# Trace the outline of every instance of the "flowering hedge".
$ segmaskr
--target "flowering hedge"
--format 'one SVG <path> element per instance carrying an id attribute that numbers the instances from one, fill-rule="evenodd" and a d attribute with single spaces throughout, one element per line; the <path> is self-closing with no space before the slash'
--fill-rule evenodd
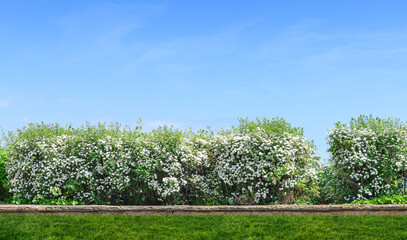
<path id="1" fill-rule="evenodd" d="M 316 170 L 319 162 L 313 145 L 303 137 L 302 129 L 293 127 L 281 118 L 250 121 L 241 119 L 238 127 L 217 132 L 207 131 L 180 131 L 165 127 L 161 127 L 148 133 L 142 132 L 140 126 L 133 129 L 122 128 L 118 125 L 107 126 L 100 124 L 96 126 L 87 125 L 80 128 L 62 127 L 56 124 L 31 124 L 27 127 L 12 134 L 7 140 L 8 153 L 7 170 L 9 190 L 13 196 L 13 201 L 19 203 L 57 203 L 62 204 L 79 202 L 102 204 L 264 204 L 279 202 L 291 203 L 299 201 L 308 201 L 317 193 L 316 178 Z"/>
<path id="2" fill-rule="evenodd" d="M 341 202 L 348 202 L 359 199 L 367 199 L 380 196 L 400 193 L 403 189 L 403 178 L 407 163 L 407 129 L 405 124 L 395 119 L 387 119 L 374 118 L 371 116 L 361 116 L 358 118 L 352 118 L 349 125 L 338 122 L 329 134 L 328 144 L 331 156 L 330 161 L 330 166 L 326 168 L 322 179 L 323 185 L 321 191 L 326 201 Z"/>
<path id="3" fill-rule="evenodd" d="M 165 126 L 148 132 L 141 131 L 141 125 L 132 129 L 122 128 L 117 124 L 109 126 L 102 124 L 94 126 L 88 124 L 79 128 L 63 127 L 56 124 L 31 124 L 10 134 L 6 141 L 6 149 L 0 149 L 0 201 L 11 194 L 7 201 L 22 203 L 72 204 L 78 203 L 155 205 L 162 204 L 197 204 L 202 205 L 235 204 L 312 203 L 342 203 L 405 194 L 403 182 L 407 174 L 407 126 L 398 120 L 374 118 L 370 115 L 351 119 L 349 124 L 336 123 L 328 137 L 330 158 L 329 165 L 323 166 L 315 154 L 315 146 L 303 137 L 303 129 L 292 126 L 282 118 L 249 120 L 241 119 L 239 126 L 217 132 L 201 130 L 197 132 L 176 130 Z"/>

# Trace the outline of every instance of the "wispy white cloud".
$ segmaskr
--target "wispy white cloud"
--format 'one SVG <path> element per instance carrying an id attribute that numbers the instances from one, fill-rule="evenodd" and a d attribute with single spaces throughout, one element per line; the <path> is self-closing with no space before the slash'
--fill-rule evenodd
<path id="1" fill-rule="evenodd" d="M 182 35 L 175 38 L 163 40 L 153 44 L 145 44 L 138 48 L 133 48 L 129 46 L 123 46 L 128 49 L 129 56 L 126 62 L 120 69 L 121 73 L 129 75 L 134 73 L 145 67 L 151 67 L 158 71 L 184 73 L 200 71 L 213 67 L 214 62 L 210 59 L 216 59 L 233 53 L 239 50 L 240 40 L 242 33 L 256 23 L 252 21 L 247 22 L 200 34 L 201 35 Z"/>
<path id="2" fill-rule="evenodd" d="M 27 123 L 31 122 L 31 119 L 29 117 L 24 117 L 19 121 L 23 123 Z"/>
<path id="3" fill-rule="evenodd" d="M 403 43 L 407 41 L 407 29 L 399 29 L 391 31 L 382 31 L 364 30 L 358 31 L 354 30 L 350 31 L 338 30 L 324 26 L 325 22 L 320 18 L 315 20 L 304 20 L 297 23 L 271 35 L 265 38 L 265 42 L 259 43 L 257 49 L 253 54 L 267 58 L 286 57 L 289 53 L 297 53 L 291 55 L 297 57 L 306 54 L 310 55 L 321 54 L 321 52 L 334 50 L 345 51 L 349 50 L 357 53 L 361 51 L 368 53 L 385 54 L 389 54 L 405 53 L 406 48 Z"/>
<path id="4" fill-rule="evenodd" d="M 11 101 L 7 99 L 4 99 L 0 100 L 0 108 L 5 108 L 9 106 L 11 102 Z"/>
<path id="5" fill-rule="evenodd" d="M 10 105 L 18 100 L 24 96 L 22 95 L 11 95 L 1 98 L 0 99 L 0 108 L 6 108 L 10 106 Z"/>
<path id="6" fill-rule="evenodd" d="M 105 57 L 125 57 L 129 50 L 128 45 L 124 42 L 127 37 L 139 29 L 144 27 L 151 17 L 155 16 L 166 9 L 166 5 L 148 4 L 150 5 L 130 4 L 99 4 L 90 8 L 68 14 L 55 20 L 54 22 L 61 36 L 61 43 L 64 47 L 58 47 L 57 51 L 69 47 L 70 51 L 64 55 L 64 59 L 60 59 L 60 64 L 71 64 L 80 61 L 90 61 Z"/>
<path id="7" fill-rule="evenodd" d="M 391 31 L 358 31 L 354 30 L 350 31 L 335 31 L 335 29 L 323 27 L 324 23 L 321 19 L 317 21 L 305 21 L 289 27 L 284 30 L 274 33 L 254 47 L 248 57 L 249 61 L 256 61 L 258 64 L 251 71 L 264 74 L 276 72 L 283 75 L 285 74 L 289 75 L 292 70 L 297 74 L 301 73 L 305 76 L 313 75 L 314 76 L 321 72 L 331 71 L 331 75 L 338 70 L 341 74 L 347 73 L 342 70 L 347 69 L 347 72 L 364 71 L 369 68 L 373 71 L 378 68 L 392 72 L 397 72 L 404 71 L 407 75 L 407 70 L 402 69 L 398 64 L 388 64 L 391 62 L 400 63 L 407 60 L 407 29 L 399 29 Z"/>

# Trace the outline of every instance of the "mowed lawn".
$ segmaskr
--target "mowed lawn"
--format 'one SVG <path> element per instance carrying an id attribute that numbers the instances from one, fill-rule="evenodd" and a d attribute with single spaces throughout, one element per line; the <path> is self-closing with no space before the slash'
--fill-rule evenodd
<path id="1" fill-rule="evenodd" d="M 240 215 L 230 216 L 210 215 L 188 216 L 177 215 L 147 216 L 106 215 L 102 216 L 98 215 L 75 216 L 67 215 L 63 216 L 57 215 L 0 215 L 0 239 L 407 239 L 407 216 L 373 216 L 369 215 L 359 216 L 244 216 Z"/>

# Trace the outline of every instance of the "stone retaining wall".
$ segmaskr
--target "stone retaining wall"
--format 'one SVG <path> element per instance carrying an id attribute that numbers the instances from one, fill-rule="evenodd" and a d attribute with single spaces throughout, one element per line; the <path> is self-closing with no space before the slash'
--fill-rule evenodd
<path id="1" fill-rule="evenodd" d="M 407 214 L 407 204 L 393 205 L 278 205 L 256 206 L 190 206 L 186 205 L 178 206 L 117 206 L 95 205 L 64 206 L 50 205 L 20 205 L 6 204 L 0 206 L 0 214 L 54 214 L 59 215 L 70 214 L 74 215 L 91 214 L 104 214 L 113 215 L 117 214 L 130 215 L 161 215 L 165 214 L 170 215 L 176 214 L 177 215 L 216 214 L 223 215 L 361 215 L 365 214 L 382 215 L 403 215 Z"/>

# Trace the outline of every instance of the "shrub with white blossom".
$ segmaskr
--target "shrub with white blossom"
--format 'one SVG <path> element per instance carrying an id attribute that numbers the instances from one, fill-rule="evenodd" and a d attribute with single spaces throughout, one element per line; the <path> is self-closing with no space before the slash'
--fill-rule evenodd
<path id="1" fill-rule="evenodd" d="M 122 132 L 118 126 L 107 127 L 103 125 L 93 126 L 88 125 L 80 129 L 63 128 L 58 125 L 30 124 L 27 128 L 20 130 L 8 139 L 9 151 L 9 158 L 7 163 L 8 183 L 11 192 L 17 201 L 38 202 L 44 199 L 61 198 L 75 200 L 82 202 L 93 203 L 109 202 L 119 203 L 131 193 L 124 191 L 129 185 L 128 175 L 133 174 L 129 169 L 129 151 L 134 146 L 124 145 L 122 139 L 138 139 L 138 128 L 134 131 L 126 130 Z M 143 167 L 136 164 L 135 171 Z"/>
<path id="2" fill-rule="evenodd" d="M 317 195 L 316 183 L 317 171 L 319 164 L 318 158 L 315 154 L 315 148 L 313 144 L 305 139 L 301 128 L 295 128 L 281 118 L 277 118 L 270 120 L 265 119 L 252 121 L 241 119 L 239 126 L 216 136 L 212 142 L 213 153 L 215 160 L 215 167 L 213 171 L 213 183 L 217 194 L 231 204 L 268 204 L 277 202 L 288 203 L 293 203 L 299 200 L 308 201 Z"/>
<path id="3" fill-rule="evenodd" d="M 195 134 L 190 131 L 178 131 L 164 126 L 152 131 L 142 138 L 143 144 L 142 143 L 143 150 L 147 155 L 146 160 L 152 164 L 150 178 L 147 184 L 149 190 L 152 198 L 148 199 L 147 203 L 158 202 L 164 202 L 170 204 L 194 204 L 198 202 L 204 203 L 206 198 L 207 186 L 205 180 L 205 176 L 209 169 L 209 162 L 207 148 L 208 142 L 204 136 Z"/>
<path id="4" fill-rule="evenodd" d="M 349 125 L 338 122 L 329 134 L 328 140 L 330 156 L 330 166 L 327 167 L 322 180 L 323 182 L 321 190 L 322 195 L 329 201 L 338 202 L 349 202 L 359 199 L 368 199 L 374 197 L 379 197 L 385 195 L 391 195 L 401 191 L 403 182 L 403 178 L 407 163 L 407 129 L 405 124 L 396 119 L 382 119 L 363 115 L 358 118 L 352 118 Z"/>
<path id="5" fill-rule="evenodd" d="M 32 124 L 11 134 L 8 138 L 7 184 L 15 203 L 50 203 L 65 204 L 69 203 L 124 204 L 247 204 L 293 203 L 300 201 L 309 201 L 317 195 L 316 174 L 319 163 L 313 144 L 304 138 L 302 129 L 293 127 L 281 118 L 250 121 L 241 119 L 239 126 L 230 130 L 222 130 L 216 133 L 202 130 L 197 132 L 176 130 L 164 126 L 147 133 L 142 131 L 139 126 L 134 129 L 122 128 L 118 125 L 107 126 L 102 124 L 96 126 L 86 125 L 80 128 L 62 127 L 56 124 Z"/>
<path id="6" fill-rule="evenodd" d="M 35 202 L 51 198 L 74 200 L 87 203 L 128 204 L 168 204 L 191 203 L 191 199 L 201 199 L 202 174 L 207 164 L 207 152 L 200 148 L 204 140 L 192 137 L 186 138 L 186 132 L 177 131 L 164 127 L 153 131 L 148 134 L 140 132 L 140 128 L 120 130 L 118 125 L 108 127 L 104 125 L 92 126 L 88 125 L 79 129 L 63 128 L 57 125 L 31 124 L 25 129 L 19 131 L 17 135 L 11 136 L 8 141 L 10 148 L 7 172 L 9 180 L 10 191 L 18 201 Z"/>

